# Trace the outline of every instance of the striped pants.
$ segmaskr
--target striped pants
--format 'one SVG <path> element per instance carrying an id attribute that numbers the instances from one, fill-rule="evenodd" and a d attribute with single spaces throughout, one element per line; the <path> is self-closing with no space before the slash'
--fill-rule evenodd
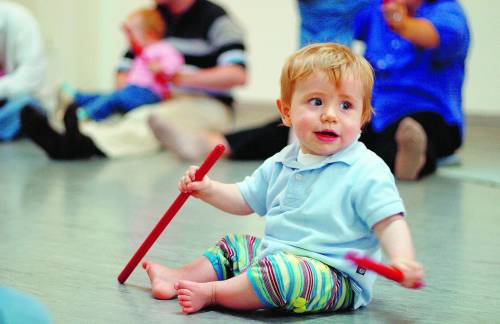
<path id="1" fill-rule="evenodd" d="M 245 272 L 260 301 L 268 308 L 276 308 L 297 313 L 335 311 L 352 308 L 354 296 L 350 279 L 342 273 L 317 260 L 307 257 L 299 256 L 283 252 L 256 258 L 256 252 L 260 244 L 261 240 L 255 237 L 247 235 L 231 235 L 224 236 L 214 247 L 207 250 L 204 254 L 211 262 L 217 274 L 219 280 L 225 280 Z"/>

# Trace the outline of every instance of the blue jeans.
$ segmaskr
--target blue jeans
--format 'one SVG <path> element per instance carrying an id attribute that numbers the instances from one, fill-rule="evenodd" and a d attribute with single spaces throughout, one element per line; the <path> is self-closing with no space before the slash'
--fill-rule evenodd
<path id="1" fill-rule="evenodd" d="M 0 107 L 0 141 L 7 141 L 11 140 L 19 133 L 21 125 L 20 122 L 20 112 L 25 106 L 30 105 L 43 111 L 40 105 L 36 99 L 29 95 L 21 95 L 9 98 L 7 102 L 4 105 Z"/>
<path id="2" fill-rule="evenodd" d="M 79 107 L 83 108 L 89 117 L 96 121 L 104 119 L 116 111 L 123 112 L 127 112 L 142 105 L 150 104 L 160 102 L 161 98 L 155 93 L 149 89 L 133 85 L 127 85 L 127 86 L 108 94 L 77 92 L 75 95 L 74 101 Z"/>

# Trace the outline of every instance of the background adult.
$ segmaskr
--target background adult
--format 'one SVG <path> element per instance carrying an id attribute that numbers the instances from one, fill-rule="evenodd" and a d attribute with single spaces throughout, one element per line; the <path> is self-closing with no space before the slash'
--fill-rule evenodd
<path id="1" fill-rule="evenodd" d="M 19 113 L 24 106 L 28 104 L 39 106 L 37 98 L 42 95 L 41 89 L 44 89 L 44 83 L 46 79 L 46 69 L 47 65 L 43 48 L 43 44 L 38 25 L 31 13 L 25 7 L 10 1 L 0 1 L 0 141 L 12 140 L 19 132 L 20 126 Z"/>
<path id="2" fill-rule="evenodd" d="M 365 56 L 375 69 L 375 82 L 372 103 L 376 112 L 370 124 L 363 132 L 361 140 L 384 160 L 399 179 L 414 180 L 436 171 L 437 159 L 451 154 L 461 146 L 464 126 L 462 107 L 462 88 L 469 45 L 469 30 L 467 20 L 460 4 L 453 0 L 394 0 L 384 4 L 375 3 L 360 13 L 356 20 L 356 37 L 366 43 Z"/>
<path id="3" fill-rule="evenodd" d="M 290 132 L 288 127 L 281 127 L 281 119 L 278 118 L 264 125 L 234 132 L 225 133 L 213 131 L 209 132 L 201 132 L 197 134 L 189 133 L 174 123 L 164 123 L 164 133 L 169 135 L 163 137 L 162 144 L 185 160 L 193 160 L 201 158 L 217 143 L 223 143 L 227 149 L 224 156 L 234 159 L 248 160 L 253 159 L 264 159 L 278 152 L 289 143 Z M 368 4 L 371 0 L 344 1 L 298 0 L 297 4 L 300 17 L 300 47 L 317 42 L 335 42 L 351 46 L 354 35 L 354 17 L 359 10 Z"/>
<path id="4" fill-rule="evenodd" d="M 172 99 L 158 104 L 141 107 L 126 114 L 115 123 L 106 123 L 84 122 L 79 125 L 81 130 L 75 129 L 74 116 L 66 116 L 66 127 L 72 128 L 64 134 L 57 134 L 33 109 L 27 109 L 23 115 L 23 126 L 27 126 L 27 132 L 34 142 L 47 152 L 50 157 L 58 159 L 76 159 L 103 156 L 112 157 L 152 152 L 160 148 L 159 138 L 163 136 L 162 124 L 166 120 L 170 120 L 189 130 L 200 129 L 214 129 L 222 131 L 231 124 L 233 98 L 230 91 L 233 87 L 246 83 L 245 54 L 242 31 L 229 17 L 223 8 L 207 0 L 156 0 L 157 8 L 165 20 L 168 27 L 165 38 L 184 55 L 186 68 L 172 79 L 176 86 L 172 91 Z M 133 53 L 129 52 L 120 63 L 117 78 L 118 88 L 123 84 Z"/>
<path id="5" fill-rule="evenodd" d="M 384 3 L 376 0 L 355 17 L 355 36 L 366 44 L 365 55 L 375 70 L 375 84 L 373 94 L 374 118 L 363 132 L 360 140 L 384 160 L 399 179 L 414 180 L 435 171 L 438 159 L 452 154 L 461 146 L 463 135 L 462 88 L 465 71 L 465 61 L 468 51 L 470 38 L 467 20 L 461 6 L 454 0 L 395 0 Z M 228 147 L 227 156 L 233 159 L 261 159 L 271 156 L 287 143 L 288 131 L 276 121 L 265 126 L 228 134 L 212 133 L 195 138 L 186 133 L 183 137 L 178 130 L 175 137 L 183 138 L 184 145 L 175 148 L 179 155 L 185 158 L 196 157 L 219 141 Z M 317 16 L 309 15 L 313 26 Z M 185 147 L 197 149 L 194 155 L 192 149 L 188 151 Z M 188 140 L 193 144 L 186 144 Z"/>

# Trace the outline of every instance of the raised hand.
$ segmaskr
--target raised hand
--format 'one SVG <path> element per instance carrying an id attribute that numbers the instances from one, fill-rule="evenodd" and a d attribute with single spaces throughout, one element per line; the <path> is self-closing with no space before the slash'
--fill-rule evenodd
<path id="1" fill-rule="evenodd" d="M 192 196 L 199 198 L 206 191 L 211 187 L 212 183 L 210 179 L 206 175 L 202 181 L 195 181 L 195 174 L 199 167 L 197 166 L 191 166 L 185 173 L 181 178 L 178 184 L 179 191 L 187 193 L 191 193 Z"/>
<path id="2" fill-rule="evenodd" d="M 408 10 L 407 6 L 403 1 L 399 0 L 389 1 L 385 2 L 382 6 L 382 12 L 387 23 L 390 28 L 397 33 L 401 33 L 404 28 L 407 21 L 408 15 Z"/>

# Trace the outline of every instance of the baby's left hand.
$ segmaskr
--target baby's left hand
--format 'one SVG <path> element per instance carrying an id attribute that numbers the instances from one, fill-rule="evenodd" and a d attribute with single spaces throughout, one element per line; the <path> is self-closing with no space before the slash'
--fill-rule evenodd
<path id="1" fill-rule="evenodd" d="M 402 259 L 393 259 L 390 265 L 396 268 L 402 272 L 404 276 L 404 280 L 399 284 L 406 288 L 415 288 L 419 286 L 423 283 L 424 274 L 424 270 L 422 265 L 414 260 Z"/>

